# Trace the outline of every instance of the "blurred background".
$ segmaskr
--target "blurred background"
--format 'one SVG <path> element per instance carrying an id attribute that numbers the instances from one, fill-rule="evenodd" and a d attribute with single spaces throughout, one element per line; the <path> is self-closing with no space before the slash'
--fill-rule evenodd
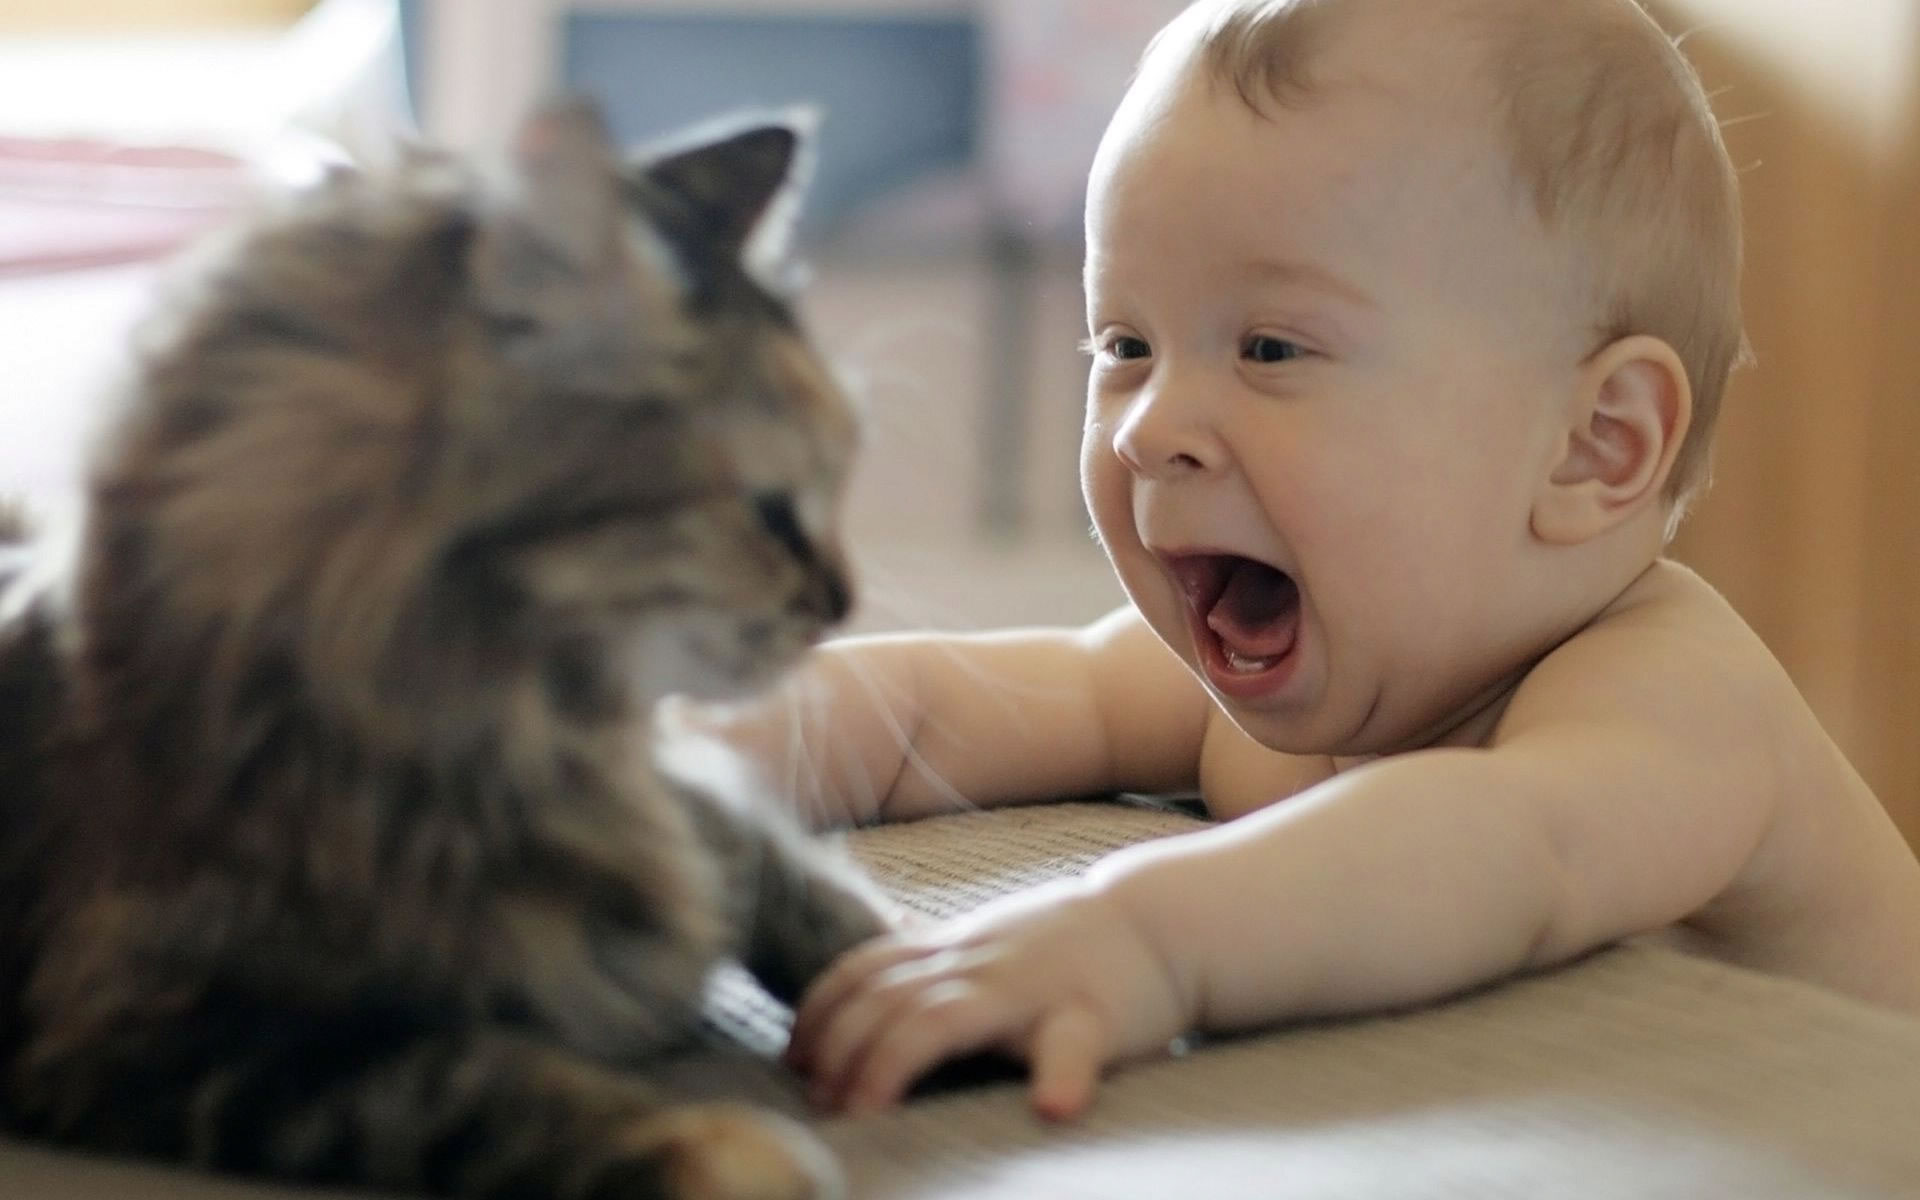
<path id="1" fill-rule="evenodd" d="M 849 514 L 865 588 L 862 629 L 1086 620 L 1119 602 L 1079 505 L 1073 470 L 1083 378 L 1077 220 L 1082 179 L 1102 124 L 1141 45 L 1181 0 L 130 0 L 0 0 L 0 492 L 24 493 L 42 511 L 68 512 L 98 405 L 169 256 L 262 184 L 306 178 L 332 147 L 370 158 L 412 127 L 461 147 L 497 145 L 529 100 L 562 84 L 598 96 L 620 138 L 634 143 L 728 109 L 813 104 L 824 117 L 803 245 L 814 270 L 805 311 L 867 410 L 870 439 Z M 1712 89 L 1747 188 L 1749 322 L 1760 365 L 1740 376 L 1724 412 L 1714 486 L 1685 528 L 1675 552 L 1723 590 L 1773 648 L 1912 840 L 1920 841 L 1920 87 L 1920 7 L 1911 0 L 1660 0 L 1658 15 L 1680 34 Z"/>

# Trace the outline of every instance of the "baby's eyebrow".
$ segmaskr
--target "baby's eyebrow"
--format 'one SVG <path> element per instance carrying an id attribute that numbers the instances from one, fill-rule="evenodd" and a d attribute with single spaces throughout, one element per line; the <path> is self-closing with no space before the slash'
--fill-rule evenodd
<path id="1" fill-rule="evenodd" d="M 1370 309 L 1377 308 L 1375 301 L 1364 291 L 1329 271 L 1313 263 L 1293 260 L 1255 259 L 1247 264 L 1248 272 L 1264 282 L 1272 282 L 1305 287 L 1324 292 L 1355 306 Z"/>

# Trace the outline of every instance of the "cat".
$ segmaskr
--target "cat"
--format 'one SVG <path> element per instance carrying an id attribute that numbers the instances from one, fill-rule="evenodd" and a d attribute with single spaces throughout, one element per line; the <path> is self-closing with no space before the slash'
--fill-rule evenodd
<path id="1" fill-rule="evenodd" d="M 659 767 L 647 717 L 669 693 L 721 700 L 763 688 L 848 612 L 852 592 L 835 519 L 857 432 L 848 402 L 759 259 L 777 248 L 803 132 L 783 122 L 747 124 L 623 163 L 591 104 L 545 105 L 492 166 L 421 150 L 384 176 L 343 171 L 229 237 L 142 366 L 88 485 L 86 522 L 70 570 L 31 563 L 9 518 L 0 582 L 0 1125 L 46 1140 L 233 1172 L 473 1197 L 749 1199 L 840 1195 L 838 1167 L 802 1124 L 746 1104 L 680 1100 L 646 1070 L 694 1027 L 709 970 L 733 957 L 789 1000 L 838 953 L 884 928 L 883 909 L 851 871 L 751 801 L 674 779 Z"/>

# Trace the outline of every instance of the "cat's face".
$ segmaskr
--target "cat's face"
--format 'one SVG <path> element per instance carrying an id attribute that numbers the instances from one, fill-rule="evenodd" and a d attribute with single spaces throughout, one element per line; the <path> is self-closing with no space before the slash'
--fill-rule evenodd
<path id="1" fill-rule="evenodd" d="M 836 519 L 857 430 L 846 400 L 781 299 L 748 269 L 743 256 L 788 178 L 797 146 L 794 131 L 766 126 L 627 166 L 612 193 L 599 193 L 610 164 L 595 124 L 563 111 L 532 125 L 520 144 L 526 224 L 481 240 L 474 258 L 494 374 L 529 390 L 504 407 L 536 428 L 509 433 L 509 445 L 474 441 L 497 454 L 520 442 L 565 445 L 550 463 L 565 474 L 525 473 L 472 543 L 525 595 L 552 632 L 617 648 L 627 678 L 646 699 L 677 691 L 717 699 L 759 686 L 784 669 L 850 608 L 851 586 Z M 479 461 L 463 487 L 486 490 L 492 463 Z"/>
<path id="2" fill-rule="evenodd" d="M 617 693 L 649 700 L 676 690 L 714 699 L 765 684 L 848 611 L 851 587 L 836 522 L 857 429 L 845 398 L 783 301 L 744 262 L 750 241 L 763 250 L 799 144 L 794 129 L 764 125 L 632 163 L 620 163 L 592 112 L 555 106 L 527 123 L 504 170 L 487 179 L 452 161 L 421 157 L 388 180 L 341 176 L 241 246 L 171 347 L 150 365 L 141 408 L 95 480 L 96 576 L 118 576 L 123 607 L 141 592 L 203 632 L 211 656 L 288 655 L 321 698 L 384 709 L 396 696 L 441 703 L 535 669 L 562 704 L 593 710 Z"/>

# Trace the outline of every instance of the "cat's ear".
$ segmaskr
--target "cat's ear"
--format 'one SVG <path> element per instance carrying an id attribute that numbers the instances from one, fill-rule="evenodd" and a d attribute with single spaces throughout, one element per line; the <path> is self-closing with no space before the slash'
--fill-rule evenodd
<path id="1" fill-rule="evenodd" d="M 523 202 L 522 216 L 536 237 L 581 267 L 589 268 L 608 262 L 624 218 L 618 156 L 598 108 L 582 98 L 565 98 L 543 104 L 523 122 L 512 143 L 512 160 Z"/>
<path id="2" fill-rule="evenodd" d="M 792 109 L 771 118 L 733 118 L 723 125 L 708 125 L 687 133 L 674 143 L 649 149 L 630 169 L 643 184 L 638 200 L 655 218 L 671 226 L 692 226 L 689 231 L 718 253 L 766 261 L 785 257 L 810 162 L 810 152 L 817 119 L 810 109 Z"/>

